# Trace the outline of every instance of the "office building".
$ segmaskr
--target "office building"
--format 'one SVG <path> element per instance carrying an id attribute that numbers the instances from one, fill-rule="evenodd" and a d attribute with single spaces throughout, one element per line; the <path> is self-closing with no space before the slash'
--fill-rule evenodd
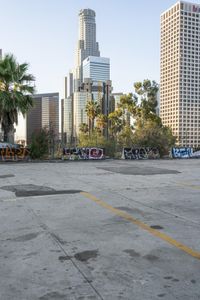
<path id="1" fill-rule="evenodd" d="M 102 113 L 108 115 L 111 110 L 110 103 L 111 99 L 112 83 L 110 79 L 110 62 L 109 58 L 101 57 L 100 56 L 99 46 L 96 40 L 96 31 L 95 12 L 90 9 L 82 9 L 79 14 L 79 34 L 78 45 L 76 51 L 76 61 L 74 69 L 65 81 L 65 98 L 63 101 L 63 123 L 63 136 L 72 136 L 72 140 L 78 141 L 77 140 L 81 123 L 89 123 L 86 111 L 86 105 L 88 101 L 96 101 L 100 105 Z M 72 122 L 72 128 L 70 127 Z"/>
<path id="2" fill-rule="evenodd" d="M 73 72 L 71 71 L 69 72 L 67 77 L 65 77 L 65 99 L 71 96 L 72 96 L 74 87 L 74 82 L 73 84 L 74 79 L 73 76 Z"/>
<path id="3" fill-rule="evenodd" d="M 88 56 L 83 62 L 83 82 L 84 80 L 84 79 L 89 78 L 93 80 L 94 81 L 100 81 L 105 82 L 109 80 L 110 80 L 110 60 L 109 58 L 101 57 Z"/>
<path id="4" fill-rule="evenodd" d="M 163 124 L 171 127 L 173 132 L 177 137 L 179 145 L 184 146 L 200 147 L 200 5 L 183 1 L 179 1 L 161 15 L 161 60 L 160 64 L 161 68 L 160 83 L 160 117 L 162 118 Z"/>
<path id="5" fill-rule="evenodd" d="M 74 75 L 75 82 L 74 83 L 74 87 L 75 91 L 78 91 L 80 85 L 83 80 L 83 75 L 82 64 L 83 60 L 87 58 L 89 56 L 94 56 L 99 57 L 100 55 L 99 46 L 97 41 L 96 43 L 96 26 L 95 17 L 96 15 L 94 11 L 90 9 L 81 9 L 79 15 L 79 37 L 78 44 L 76 52 L 76 63 Z"/>
<path id="6" fill-rule="evenodd" d="M 62 140 L 64 144 L 71 143 L 73 139 L 73 131 L 72 133 L 73 127 L 73 106 L 72 96 L 61 100 L 61 126 Z"/>
<path id="7" fill-rule="evenodd" d="M 33 96 L 33 106 L 29 111 L 27 114 L 27 121 L 26 119 L 27 125 L 27 144 L 31 143 L 32 134 L 39 131 L 43 128 L 45 128 L 52 131 L 56 141 L 57 140 L 59 139 L 59 93 L 49 93 L 47 94 L 38 94 Z"/>
<path id="8" fill-rule="evenodd" d="M 86 105 L 88 101 L 92 101 L 92 95 L 90 92 L 84 91 L 80 91 L 82 92 L 74 92 L 73 96 L 74 104 L 73 111 L 74 109 L 73 120 L 73 135 L 75 139 L 75 141 L 78 137 L 80 126 L 83 123 L 88 123 L 88 119 L 86 111 Z"/>

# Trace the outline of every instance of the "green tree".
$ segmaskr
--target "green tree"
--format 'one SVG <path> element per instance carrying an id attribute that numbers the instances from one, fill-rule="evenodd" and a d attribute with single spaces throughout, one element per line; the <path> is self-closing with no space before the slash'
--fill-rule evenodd
<path id="1" fill-rule="evenodd" d="M 143 125 L 143 127 L 137 127 L 134 133 L 133 142 L 135 145 L 143 147 L 149 147 L 156 148 L 158 149 L 161 156 L 165 155 L 163 154 L 168 154 L 170 148 L 175 145 L 176 139 L 175 135 L 174 137 L 170 128 L 151 120 L 147 120 Z"/>
<path id="2" fill-rule="evenodd" d="M 31 141 L 32 140 L 30 147 L 30 154 L 31 158 L 36 159 L 47 157 L 49 153 L 49 132 L 47 131 L 48 130 L 44 128 L 40 130 L 33 133 L 32 137 Z"/>
<path id="3" fill-rule="evenodd" d="M 141 104 L 138 107 L 137 116 L 143 119 L 143 120 L 152 119 L 152 117 L 155 121 L 157 102 L 157 95 L 158 89 L 159 91 L 158 85 L 155 81 L 151 81 L 147 79 L 142 82 L 138 82 L 134 83 L 135 92 L 139 95 L 141 100 Z M 159 122 L 159 119 L 156 120 Z"/>
<path id="4" fill-rule="evenodd" d="M 35 92 L 33 85 L 34 79 L 33 75 L 27 73 L 28 67 L 28 63 L 19 64 L 16 60 L 13 55 L 7 54 L 0 62 L 0 121 L 2 128 L 4 132 L 4 141 L 12 143 L 14 142 L 14 124 L 18 124 L 18 113 L 22 113 L 24 117 L 28 110 L 32 105 L 32 99 L 31 95 Z"/>
<path id="5" fill-rule="evenodd" d="M 98 114 L 99 114 L 101 110 L 100 111 L 100 106 L 97 102 L 93 101 L 88 101 L 86 105 L 86 111 L 89 121 L 89 133 L 91 134 L 93 132 L 94 126 L 94 121 Z"/>
<path id="6" fill-rule="evenodd" d="M 118 143 L 120 147 L 120 148 L 127 147 L 132 147 L 133 145 L 134 136 L 132 128 L 128 125 L 127 125 L 125 126 L 124 126 L 119 134 L 118 139 Z"/>

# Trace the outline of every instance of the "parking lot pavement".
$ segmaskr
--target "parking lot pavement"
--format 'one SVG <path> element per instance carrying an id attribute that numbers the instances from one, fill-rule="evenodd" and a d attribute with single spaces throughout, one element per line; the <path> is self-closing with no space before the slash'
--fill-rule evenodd
<path id="1" fill-rule="evenodd" d="M 95 299 L 116 300 L 120 299 L 141 300 L 159 299 L 172 300 L 200 299 L 200 241 L 199 237 L 200 227 L 200 160 L 119 161 L 109 159 L 108 161 L 48 163 L 12 163 L 0 165 L 0 296 L 1 300 L 18 300 Z"/>

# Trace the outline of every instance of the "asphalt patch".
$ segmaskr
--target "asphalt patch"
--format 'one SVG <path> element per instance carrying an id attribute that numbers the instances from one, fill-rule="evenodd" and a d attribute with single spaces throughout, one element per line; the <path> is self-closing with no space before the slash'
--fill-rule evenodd
<path id="1" fill-rule="evenodd" d="M 79 193 L 82 191 L 80 190 L 56 190 L 50 187 L 45 186 L 41 186 L 29 184 L 25 185 L 15 185 L 5 186 L 1 187 L 1 189 L 13 192 L 15 193 L 16 197 L 23 197 L 42 196 L 50 195 L 67 194 L 74 194 Z"/>
<path id="2" fill-rule="evenodd" d="M 39 296 L 39 300 L 53 300 L 58 299 L 56 300 L 60 299 L 64 299 L 63 300 L 67 299 L 66 296 L 66 295 L 61 294 L 58 292 L 50 292 L 46 294 L 40 297 Z"/>
<path id="3" fill-rule="evenodd" d="M 162 293 L 164 294 L 158 294 L 157 296 L 161 298 L 164 297 L 165 297 L 166 294 Z"/>
<path id="4" fill-rule="evenodd" d="M 144 166 L 144 167 L 133 166 L 129 167 L 125 166 L 126 167 L 120 166 L 113 166 L 111 167 L 102 167 L 98 169 L 100 169 L 108 171 L 115 173 L 118 173 L 126 175 L 140 175 L 144 176 L 149 175 L 157 175 L 174 174 L 178 174 L 181 173 L 175 170 L 164 169 L 152 167 L 148 167 Z"/>
<path id="5" fill-rule="evenodd" d="M 12 177 L 15 177 L 15 175 L 11 174 L 7 174 L 3 175 L 0 175 L 0 179 L 8 178 Z"/>
<path id="6" fill-rule="evenodd" d="M 31 240 L 36 238 L 40 233 L 31 233 L 23 235 L 13 238 L 6 239 L 9 240 L 17 242 L 23 242 Z"/>
<path id="7" fill-rule="evenodd" d="M 143 256 L 144 258 L 150 261 L 155 261 L 159 259 L 160 258 L 156 256 L 151 254 L 146 254 L 148 255 Z"/>
<path id="8" fill-rule="evenodd" d="M 75 254 L 74 257 L 78 260 L 82 262 L 86 262 L 90 259 L 95 258 L 98 256 L 98 250 L 85 250 L 87 251 L 80 252 Z"/>
<path id="9" fill-rule="evenodd" d="M 135 257 L 139 257 L 140 255 L 141 254 L 137 252 L 133 249 L 126 249 L 122 252 L 124 252 L 128 254 L 133 258 Z"/>
<path id="10" fill-rule="evenodd" d="M 58 260 L 59 258 L 59 261 L 63 262 L 71 259 L 73 257 L 69 256 L 59 256 Z"/>

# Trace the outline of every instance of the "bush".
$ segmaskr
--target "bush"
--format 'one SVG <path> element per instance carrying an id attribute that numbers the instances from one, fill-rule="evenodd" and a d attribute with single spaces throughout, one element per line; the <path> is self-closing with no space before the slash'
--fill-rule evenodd
<path id="1" fill-rule="evenodd" d="M 32 141 L 30 147 L 30 155 L 32 159 L 39 159 L 47 157 L 49 152 L 49 135 L 47 130 L 43 129 L 39 130 L 41 131 L 34 132 L 34 133 L 32 136 Z"/>

